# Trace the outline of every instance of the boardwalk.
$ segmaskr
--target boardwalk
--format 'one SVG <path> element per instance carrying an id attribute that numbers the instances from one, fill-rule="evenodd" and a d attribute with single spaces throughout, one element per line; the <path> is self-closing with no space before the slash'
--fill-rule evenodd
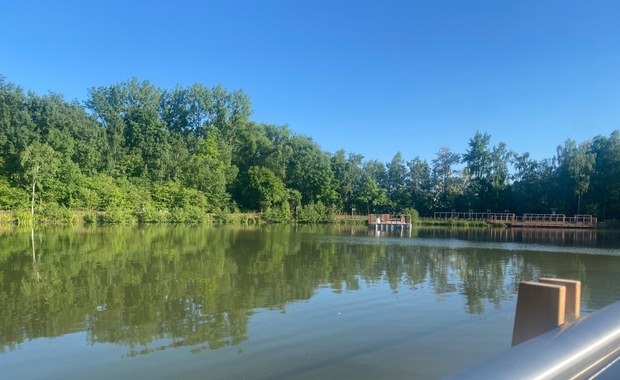
<path id="1" fill-rule="evenodd" d="M 531 227 L 554 228 L 596 228 L 597 222 L 597 218 L 590 215 L 576 215 L 572 217 L 568 217 L 563 214 L 532 214 L 530 213 L 518 216 L 513 213 L 485 213 L 463 212 L 435 212 L 433 216 L 437 219 L 483 220 L 492 225 L 505 225 L 511 227 Z"/>

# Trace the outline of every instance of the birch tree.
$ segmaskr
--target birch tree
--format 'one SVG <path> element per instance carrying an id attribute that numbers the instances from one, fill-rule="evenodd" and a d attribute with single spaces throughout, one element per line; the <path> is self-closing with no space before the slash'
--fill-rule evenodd
<path id="1" fill-rule="evenodd" d="M 21 155 L 20 160 L 24 175 L 29 185 L 31 192 L 31 214 L 34 215 L 34 210 L 37 188 L 40 192 L 43 188 L 43 183 L 53 178 L 54 174 L 58 171 L 60 164 L 60 154 L 47 144 L 38 142 L 34 142 L 25 148 Z"/>

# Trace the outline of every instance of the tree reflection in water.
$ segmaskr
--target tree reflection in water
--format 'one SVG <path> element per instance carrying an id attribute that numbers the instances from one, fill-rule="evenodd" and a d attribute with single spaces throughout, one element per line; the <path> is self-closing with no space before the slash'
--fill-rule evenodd
<path id="1" fill-rule="evenodd" d="M 58 336 L 77 331 L 86 331 L 89 343 L 111 343 L 127 346 L 131 356 L 182 346 L 194 346 L 193 351 L 239 344 L 248 338 L 248 324 L 253 311 L 260 308 L 285 310 L 287 304 L 311 298 L 318 288 L 328 286 L 336 292 L 356 291 L 362 284 L 388 283 L 393 292 L 414 291 L 421 287 L 431 287 L 439 300 L 447 293 L 462 296 L 465 310 L 473 314 L 483 313 L 487 303 L 500 307 L 501 301 L 513 297 L 519 281 L 546 275 L 584 280 L 583 298 L 587 308 L 597 308 L 614 300 L 604 296 L 593 297 L 587 280 L 597 283 L 594 272 L 620 272 L 620 260 L 614 256 L 581 255 L 573 253 L 543 253 L 532 250 L 503 250 L 497 247 L 471 244 L 454 245 L 452 239 L 502 242 L 523 240 L 523 234 L 511 238 L 505 233 L 486 230 L 463 230 L 451 236 L 449 230 L 414 231 L 412 238 L 372 238 L 363 230 L 319 227 L 221 228 L 198 226 L 116 226 L 86 228 L 4 229 L 0 244 L 0 348 L 9 351 L 26 340 Z M 617 294 L 618 284 L 613 283 L 609 292 Z"/>

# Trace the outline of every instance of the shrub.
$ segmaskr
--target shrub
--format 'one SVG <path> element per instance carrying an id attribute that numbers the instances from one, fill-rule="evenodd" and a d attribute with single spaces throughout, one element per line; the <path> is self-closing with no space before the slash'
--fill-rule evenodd
<path id="1" fill-rule="evenodd" d="M 130 211 L 116 208 L 112 208 L 105 211 L 102 215 L 101 219 L 103 223 L 118 224 L 126 224 L 135 223 L 136 219 Z"/>
<path id="2" fill-rule="evenodd" d="M 76 221 L 76 217 L 68 208 L 61 206 L 54 202 L 50 202 L 45 204 L 42 208 L 39 214 L 35 215 L 35 219 L 43 222 L 50 223 L 71 223 Z"/>
<path id="3" fill-rule="evenodd" d="M 419 213 L 416 209 L 409 207 L 401 211 L 401 215 L 410 215 L 411 217 L 411 222 L 412 224 L 416 224 L 419 223 L 420 218 Z"/>
<path id="4" fill-rule="evenodd" d="M 335 210 L 333 206 L 327 206 L 320 202 L 315 203 L 311 203 L 300 208 L 299 209 L 297 215 L 297 221 L 300 223 L 314 224 L 321 223 L 331 223 L 335 222 L 336 216 Z"/>
<path id="5" fill-rule="evenodd" d="M 136 214 L 138 223 L 164 223 L 168 221 L 169 213 L 166 211 L 158 210 L 153 207 L 148 207 L 137 213 Z"/>
<path id="6" fill-rule="evenodd" d="M 30 198 L 28 192 L 20 188 L 12 187 L 6 179 L 0 177 L 0 210 L 10 210 L 23 209 L 28 207 Z"/>
<path id="7" fill-rule="evenodd" d="M 85 213 L 82 218 L 84 223 L 89 224 L 93 224 L 98 222 L 99 220 L 99 216 L 95 213 Z"/>
<path id="8" fill-rule="evenodd" d="M 23 211 L 19 211 L 21 212 L 16 212 L 13 216 L 16 223 L 20 225 L 29 225 L 34 223 L 34 219 L 33 215 L 29 212 Z"/>
<path id="9" fill-rule="evenodd" d="M 288 202 L 284 202 L 281 206 L 271 207 L 267 208 L 264 213 L 262 217 L 263 220 L 269 223 L 290 223 L 292 215 Z"/>
<path id="10" fill-rule="evenodd" d="M 169 218 L 169 222 L 174 223 L 191 223 L 196 224 L 203 223 L 207 220 L 207 216 L 205 212 L 201 208 L 197 207 L 192 207 L 190 206 L 185 208 L 176 208 L 171 211 Z"/>
<path id="11" fill-rule="evenodd" d="M 3 212 L 4 213 L 0 213 L 0 224 L 13 224 L 17 222 L 15 218 L 15 215 L 11 213 Z"/>

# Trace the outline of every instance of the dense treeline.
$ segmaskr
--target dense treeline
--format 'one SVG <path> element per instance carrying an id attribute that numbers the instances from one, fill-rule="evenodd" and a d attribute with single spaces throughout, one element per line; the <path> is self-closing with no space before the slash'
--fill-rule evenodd
<path id="1" fill-rule="evenodd" d="M 390 162 L 384 163 L 340 150 L 332 154 L 325 152 L 309 137 L 293 133 L 285 126 L 257 123 L 251 120 L 250 98 L 241 91 L 230 92 L 221 86 L 209 88 L 200 84 L 168 90 L 134 79 L 107 87 L 90 88 L 84 104 L 66 101 L 58 94 L 36 95 L 0 78 L 0 209 L 56 214 L 65 210 L 106 211 L 108 215 L 138 215 L 141 221 L 159 221 L 163 212 L 178 221 L 197 219 L 206 213 L 241 211 L 261 211 L 267 220 L 284 221 L 295 217 L 300 221 L 325 221 L 335 212 L 395 212 L 415 208 L 424 216 L 440 210 L 457 210 L 526 212 L 591 213 L 606 219 L 620 217 L 620 131 L 580 143 L 570 140 L 558 147 L 555 157 L 538 161 L 527 153 L 517 154 L 501 143 L 492 147 L 489 133 L 476 133 L 469 141 L 467 151 L 459 155 L 443 147 L 430 162 L 416 157 L 408 161 L 398 152 Z"/>

